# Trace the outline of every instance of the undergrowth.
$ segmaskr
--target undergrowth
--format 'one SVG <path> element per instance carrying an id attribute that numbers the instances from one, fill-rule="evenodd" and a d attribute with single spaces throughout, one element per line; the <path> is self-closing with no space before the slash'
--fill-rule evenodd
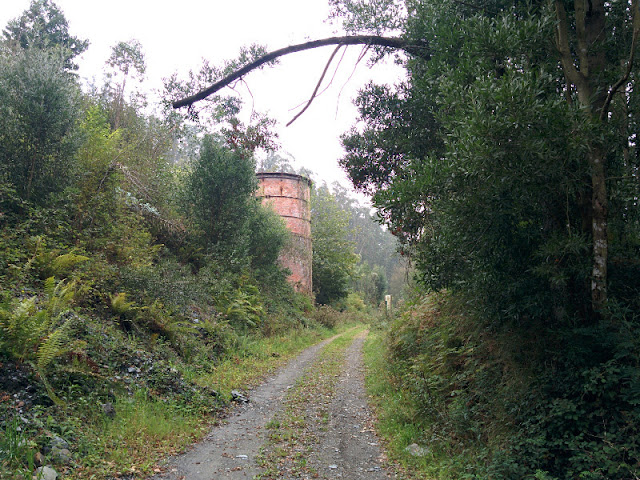
<path id="1" fill-rule="evenodd" d="M 330 322 L 316 316 L 311 300 L 294 292 L 280 270 L 258 273 L 246 268 L 231 270 L 214 257 L 203 257 L 195 271 L 177 252 L 151 244 L 149 235 L 129 232 L 135 245 L 127 252 L 147 256 L 150 261 L 123 261 L 118 253 L 109 259 L 101 252 L 65 247 L 64 236 L 18 237 L 3 229 L 4 249 L 0 256 L 14 255 L 10 268 L 0 271 L 0 427 L 3 433 L 0 448 L 0 478 L 29 478 L 39 462 L 54 466 L 64 478 L 109 478 L 117 475 L 144 476 L 151 474 L 157 462 L 168 454 L 175 453 L 202 436 L 228 404 L 231 390 L 248 388 L 304 348 L 341 329 L 342 318 L 338 313 Z M 48 453 L 58 437 L 69 444 L 70 457 L 61 458 Z M 15 223 L 17 230 L 30 228 L 24 223 Z"/>
<path id="2" fill-rule="evenodd" d="M 65 465 L 50 457 L 48 462 L 67 478 L 108 478 L 119 475 L 141 478 L 153 474 L 159 461 L 203 437 L 230 400 L 230 390 L 249 388 L 304 348 L 337 331 L 324 328 L 297 329 L 276 337 L 244 336 L 236 340 L 235 348 L 210 364 L 186 362 L 165 343 L 157 340 L 152 349 L 135 337 L 125 335 L 110 327 L 98 327 L 88 322 L 83 326 L 100 340 L 102 345 L 88 343 L 85 348 L 97 366 L 92 372 L 83 359 L 68 362 L 51 375 L 51 384 L 60 403 L 52 403 L 45 387 L 33 377 L 32 397 L 16 403 L 6 393 L 0 401 L 0 423 L 3 433 L 0 443 L 0 478 L 21 478 L 35 468 L 33 457 L 38 452 L 46 452 L 56 436 L 70 443 L 73 454 L 73 462 Z"/>
<path id="3" fill-rule="evenodd" d="M 393 455 L 419 476 L 444 479 L 631 479 L 640 477 L 640 371 L 638 367 L 637 323 L 632 316 L 589 326 L 567 325 L 528 325 L 492 326 L 466 315 L 464 305 L 448 293 L 421 296 L 387 327 L 372 335 L 365 349 L 368 368 L 368 388 L 377 406 L 381 433 L 387 438 Z M 421 448 L 418 455 L 406 448 L 415 443 Z"/>

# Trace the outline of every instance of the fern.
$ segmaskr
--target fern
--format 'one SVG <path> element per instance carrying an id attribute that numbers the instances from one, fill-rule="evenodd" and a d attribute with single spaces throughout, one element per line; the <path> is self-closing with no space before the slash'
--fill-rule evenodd
<path id="1" fill-rule="evenodd" d="M 37 361 L 36 366 L 40 372 L 45 372 L 54 359 L 68 352 L 72 338 L 72 331 L 74 316 L 65 321 L 62 325 L 51 332 L 42 341 L 38 347 L 36 355 Z"/>
<path id="2" fill-rule="evenodd" d="M 20 360 L 25 360 L 29 353 L 33 351 L 40 337 L 48 330 L 49 325 L 47 312 L 38 311 L 36 304 L 37 297 L 32 297 L 20 301 L 14 304 L 13 308 L 3 309 L 0 313 L 0 328 L 3 334 L 3 349 L 12 356 L 16 357 Z"/>
<path id="3" fill-rule="evenodd" d="M 76 282 L 74 281 L 67 284 L 63 281 L 56 283 L 54 277 L 50 277 L 45 280 L 45 296 L 46 294 L 45 308 L 50 319 L 53 321 L 57 320 L 70 310 L 70 305 L 71 305 L 76 292 Z"/>
<path id="4" fill-rule="evenodd" d="M 48 278 L 53 276 L 64 277 L 68 276 L 76 265 L 89 260 L 89 257 L 77 254 L 72 252 L 63 254 L 59 254 L 60 250 L 56 249 L 50 250 L 46 249 L 45 241 L 40 237 L 36 237 L 36 242 L 34 255 L 27 263 L 24 269 L 28 270 L 33 267 L 39 274 L 43 278 Z"/>
<path id="5" fill-rule="evenodd" d="M 52 400 L 56 403 L 60 403 L 46 377 L 46 371 L 53 361 L 58 357 L 69 351 L 72 337 L 73 321 L 76 315 L 66 318 L 71 311 L 71 307 L 76 289 L 75 282 L 66 283 L 62 281 L 56 283 L 55 278 L 49 276 L 44 283 L 44 296 L 39 302 L 37 297 L 15 301 L 7 308 L 0 310 L 0 329 L 2 333 L 2 349 L 12 356 L 20 360 L 29 362 L 39 374 Z"/>
<path id="6" fill-rule="evenodd" d="M 227 299 L 227 303 L 223 311 L 227 317 L 238 324 L 253 327 L 257 326 L 261 323 L 262 318 L 265 314 L 265 310 L 257 296 L 239 289 L 234 292 L 234 296 L 230 299 Z"/>
<path id="7" fill-rule="evenodd" d="M 53 275 L 64 276 L 68 275 L 71 270 L 78 264 L 89 260 L 89 257 L 78 255 L 73 253 L 69 253 L 58 256 L 52 260 L 48 267 L 49 272 Z"/>
<path id="8" fill-rule="evenodd" d="M 124 315 L 130 312 L 134 309 L 135 302 L 126 302 L 126 293 L 122 292 L 114 296 L 111 296 L 111 307 L 113 311 L 119 315 Z"/>
<path id="9" fill-rule="evenodd" d="M 55 277 L 49 277 L 45 280 L 44 285 L 44 289 L 45 295 L 49 298 L 53 296 L 55 291 L 56 285 Z"/>

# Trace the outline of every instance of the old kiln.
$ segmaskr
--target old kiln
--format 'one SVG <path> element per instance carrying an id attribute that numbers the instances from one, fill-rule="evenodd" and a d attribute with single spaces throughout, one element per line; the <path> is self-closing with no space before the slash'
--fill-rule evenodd
<path id="1" fill-rule="evenodd" d="M 275 211 L 284 219 L 288 228 L 292 235 L 292 242 L 281 255 L 280 259 L 282 266 L 288 268 L 291 272 L 289 280 L 298 291 L 308 294 L 312 293 L 312 255 L 310 193 L 311 181 L 304 176 L 288 173 L 280 173 L 265 172 L 256 174 L 259 181 L 258 196 L 262 198 L 263 204 L 270 204 Z"/>

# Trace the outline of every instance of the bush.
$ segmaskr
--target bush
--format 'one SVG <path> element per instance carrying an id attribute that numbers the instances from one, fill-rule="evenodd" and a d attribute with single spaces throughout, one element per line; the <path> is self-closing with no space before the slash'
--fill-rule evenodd
<path id="1" fill-rule="evenodd" d="M 74 177 L 75 169 L 74 153 L 77 147 L 76 126 L 79 113 L 79 91 L 75 78 L 65 70 L 64 59 L 59 50 L 19 49 L 13 52 L 0 51 L 0 149 L 0 181 L 5 181 L 13 186 L 22 199 L 29 200 L 41 205 L 46 205 L 50 194 L 62 191 Z"/>
<path id="2" fill-rule="evenodd" d="M 321 325 L 328 328 L 334 328 L 339 325 L 342 321 L 342 315 L 338 311 L 327 305 L 320 305 L 312 315 L 312 319 Z"/>
<path id="3" fill-rule="evenodd" d="M 388 367 L 393 379 L 406 393 L 417 413 L 414 420 L 421 434 L 416 443 L 428 443 L 438 461 L 438 469 L 444 478 L 462 478 L 466 475 L 482 478 L 506 479 L 519 478 L 553 478 L 567 480 L 577 478 L 628 479 L 640 472 L 637 460 L 640 456 L 640 384 L 638 332 L 638 318 L 619 319 L 614 323 L 586 327 L 545 325 L 497 328 L 468 315 L 465 305 L 446 293 L 421 296 L 394 320 L 387 331 Z"/>

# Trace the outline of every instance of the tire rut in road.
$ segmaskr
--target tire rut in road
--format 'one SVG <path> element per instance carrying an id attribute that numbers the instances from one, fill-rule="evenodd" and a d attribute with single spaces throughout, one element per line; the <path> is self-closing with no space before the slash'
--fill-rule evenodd
<path id="1" fill-rule="evenodd" d="M 169 459 L 164 473 L 153 476 L 150 480 L 187 480 L 250 479 L 257 475 L 260 471 L 256 464 L 256 458 L 265 439 L 264 426 L 276 413 L 281 407 L 283 397 L 308 365 L 313 362 L 320 350 L 326 345 L 336 339 L 338 335 L 307 349 L 270 379 L 252 391 L 250 395 L 250 403 L 237 407 L 222 425 L 214 427 L 205 439 L 184 454 Z"/>
<path id="2" fill-rule="evenodd" d="M 265 446 L 261 465 L 265 468 L 258 478 L 265 480 L 288 479 L 343 479 L 348 480 L 389 478 L 395 475 L 385 469 L 385 459 L 373 429 L 373 418 L 368 407 L 364 387 L 362 348 L 367 332 L 361 331 L 350 339 L 344 338 L 327 347 L 288 393 L 284 401 L 284 407 L 269 424 L 269 440 Z"/>
<path id="3" fill-rule="evenodd" d="M 320 479 L 335 479 L 356 480 L 363 479 L 372 480 L 392 478 L 396 475 L 385 467 L 386 460 L 373 427 L 374 421 L 366 399 L 364 380 L 364 369 L 362 357 L 362 348 L 368 332 L 364 332 L 357 336 L 346 352 L 345 366 L 337 384 L 334 396 L 328 410 L 328 424 L 316 433 L 318 442 L 309 458 L 309 466 L 318 472 Z"/>

